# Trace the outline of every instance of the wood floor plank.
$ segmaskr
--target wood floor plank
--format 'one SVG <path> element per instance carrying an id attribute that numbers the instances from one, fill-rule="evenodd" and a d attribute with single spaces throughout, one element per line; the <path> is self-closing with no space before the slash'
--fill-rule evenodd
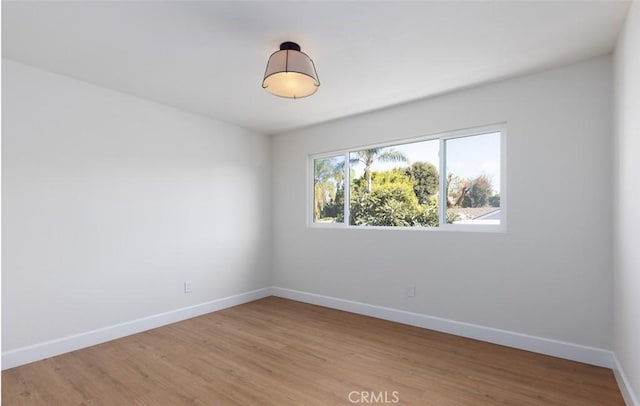
<path id="1" fill-rule="evenodd" d="M 409 326 L 274 297 L 267 298 L 5 371 L 2 375 L 2 405 L 347 405 L 363 396 L 375 395 L 377 402 L 399 400 L 398 404 L 446 406 L 489 405 L 625 405 L 611 370 Z"/>

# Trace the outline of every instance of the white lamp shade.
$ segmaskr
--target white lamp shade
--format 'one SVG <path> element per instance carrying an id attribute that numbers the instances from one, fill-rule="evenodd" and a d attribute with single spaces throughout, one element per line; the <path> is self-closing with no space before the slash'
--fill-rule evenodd
<path id="1" fill-rule="evenodd" d="M 312 60 L 304 53 L 294 49 L 281 49 L 271 55 L 268 62 L 262 87 L 271 93 L 277 96 L 296 99 L 306 97 L 315 93 L 320 85 L 314 65 Z"/>

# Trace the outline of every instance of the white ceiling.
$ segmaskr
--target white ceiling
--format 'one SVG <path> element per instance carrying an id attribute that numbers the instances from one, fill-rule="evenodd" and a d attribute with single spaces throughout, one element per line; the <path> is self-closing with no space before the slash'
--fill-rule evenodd
<path id="1" fill-rule="evenodd" d="M 265 133 L 272 133 L 381 108 L 484 82 L 573 62 L 611 52 L 630 3 L 613 1 L 583 2 L 572 1 L 516 2 L 443 1 L 435 2 L 116 2 L 12 2 L 2 1 L 2 53 L 4 57 L 96 84 L 230 122 Z M 285 40 L 297 41 L 314 60 L 322 84 L 317 94 L 307 99 L 291 100 L 274 97 L 260 87 L 268 57 Z"/>

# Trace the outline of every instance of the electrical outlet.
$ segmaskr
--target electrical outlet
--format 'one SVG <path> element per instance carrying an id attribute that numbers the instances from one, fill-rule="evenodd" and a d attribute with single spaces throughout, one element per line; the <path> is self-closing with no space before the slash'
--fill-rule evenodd
<path id="1" fill-rule="evenodd" d="M 193 291 L 192 284 L 191 280 L 188 280 L 184 282 L 184 293 L 190 293 Z"/>
<path id="2" fill-rule="evenodd" d="M 416 286 L 412 284 L 409 284 L 407 288 L 407 297 L 415 297 L 415 292 Z"/>

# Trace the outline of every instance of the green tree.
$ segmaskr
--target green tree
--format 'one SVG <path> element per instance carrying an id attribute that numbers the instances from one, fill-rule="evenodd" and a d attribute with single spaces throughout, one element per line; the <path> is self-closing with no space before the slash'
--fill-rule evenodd
<path id="1" fill-rule="evenodd" d="M 372 176 L 371 167 L 376 161 L 387 162 L 408 162 L 408 159 L 402 152 L 391 149 L 379 148 L 373 148 L 359 151 L 355 153 L 355 157 L 350 159 L 351 163 L 356 163 L 360 162 L 364 164 L 365 167 L 363 176 L 367 179 L 368 193 L 372 193 Z"/>
<path id="2" fill-rule="evenodd" d="M 500 194 L 494 194 L 488 198 L 489 205 L 493 207 L 500 207 Z"/>
<path id="3" fill-rule="evenodd" d="M 344 180 L 344 160 L 333 158 L 326 158 L 324 159 L 316 159 L 314 162 L 314 219 L 319 219 L 327 204 L 334 199 L 339 188 L 341 188 Z"/>
<path id="4" fill-rule="evenodd" d="M 439 174 L 437 168 L 432 164 L 428 162 L 416 162 L 406 169 L 406 173 L 413 182 L 413 188 L 420 204 L 427 204 L 432 197 L 436 196 L 439 190 Z"/>
<path id="5" fill-rule="evenodd" d="M 380 226 L 438 226 L 438 203 L 436 197 L 424 205 L 420 204 L 414 190 L 413 182 L 403 169 L 396 168 L 390 171 L 372 173 L 373 192 L 369 193 L 368 188 L 363 179 L 355 182 L 352 191 L 350 209 L 350 224 L 357 225 Z"/>
<path id="6" fill-rule="evenodd" d="M 493 188 L 491 180 L 486 174 L 482 174 L 471 181 L 470 184 L 469 190 L 463 201 L 463 207 L 486 207 L 489 203 L 489 199 L 493 194 Z"/>
<path id="7" fill-rule="evenodd" d="M 329 218 L 334 218 L 336 222 L 344 222 L 344 185 L 339 183 L 334 197 L 329 203 L 325 205 L 322 211 L 322 217 Z"/>

